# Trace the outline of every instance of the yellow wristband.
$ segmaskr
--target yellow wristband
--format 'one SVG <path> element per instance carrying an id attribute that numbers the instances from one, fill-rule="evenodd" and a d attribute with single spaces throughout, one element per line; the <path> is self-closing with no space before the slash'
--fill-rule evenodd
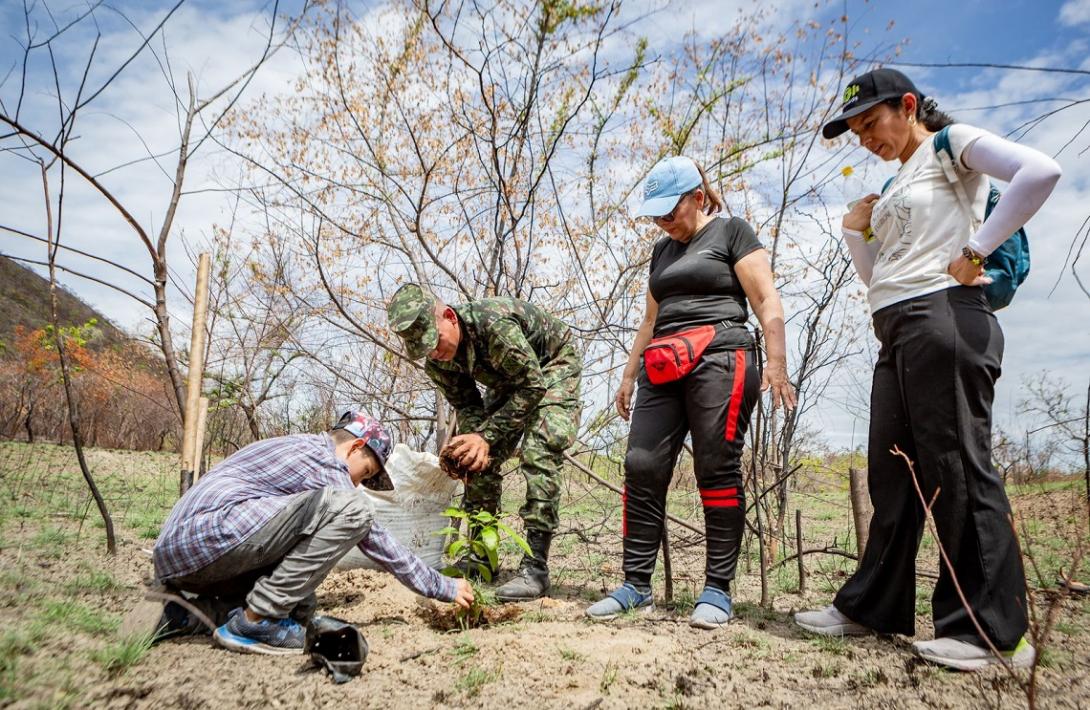
<path id="1" fill-rule="evenodd" d="M 873 230 L 869 225 L 863 232 L 862 235 L 865 242 L 870 242 L 874 241 L 875 237 Z"/>

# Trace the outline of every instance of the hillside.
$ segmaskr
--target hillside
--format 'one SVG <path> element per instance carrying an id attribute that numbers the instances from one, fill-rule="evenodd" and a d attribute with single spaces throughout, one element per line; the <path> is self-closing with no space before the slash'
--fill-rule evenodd
<path id="1" fill-rule="evenodd" d="M 50 322 L 49 280 L 5 256 L 0 256 L 0 342 L 10 343 L 17 326 L 21 325 L 29 329 L 39 328 Z M 104 316 L 74 294 L 62 287 L 59 291 L 59 313 L 61 326 L 78 325 L 96 318 L 101 336 L 91 343 L 92 347 L 103 347 L 124 342 L 130 338 Z"/>

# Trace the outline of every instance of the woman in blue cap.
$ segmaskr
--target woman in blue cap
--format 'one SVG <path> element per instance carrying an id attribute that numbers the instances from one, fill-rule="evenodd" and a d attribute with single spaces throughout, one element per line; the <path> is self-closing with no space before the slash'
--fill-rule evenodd
<path id="1" fill-rule="evenodd" d="M 707 547 L 706 582 L 689 621 L 695 627 L 711 629 L 724 625 L 732 616 L 730 586 L 735 570 L 745 518 L 741 457 L 750 416 L 761 390 L 771 389 L 773 406 L 795 407 L 795 394 L 787 376 L 784 315 L 766 252 L 744 219 L 717 217 L 724 204 L 694 160 L 681 156 L 661 160 L 648 175 L 638 216 L 651 218 L 666 235 L 653 246 L 645 314 L 630 353 L 615 404 L 621 417 L 631 422 L 625 465 L 625 491 L 622 523 L 624 584 L 585 611 L 591 619 L 608 620 L 627 610 L 654 608 L 650 584 L 663 531 L 668 486 L 686 434 L 691 434 L 695 473 L 704 509 Z M 768 360 L 759 374 L 753 337 L 745 327 L 751 305 L 764 332 Z M 631 398 L 637 381 L 639 385 L 634 405 Z"/>
<path id="2" fill-rule="evenodd" d="M 797 613 L 795 622 L 813 633 L 841 636 L 874 632 L 913 635 L 915 617 L 915 559 L 926 515 L 904 461 L 890 452 L 896 445 L 912 460 L 923 495 L 931 502 L 939 539 L 953 567 L 953 575 L 944 563 L 931 600 L 936 639 L 913 644 L 922 658 L 961 670 L 975 670 L 1000 661 L 991 646 L 1019 668 L 1033 663 L 1034 649 L 1022 638 L 1028 626 L 1024 574 L 1004 486 L 991 461 L 991 408 L 1003 352 L 1003 334 L 985 295 L 985 260 L 1041 207 L 1061 175 L 1059 165 L 1045 155 L 971 126 L 954 123 L 901 72 L 880 68 L 851 80 L 844 93 L 841 113 L 822 128 L 826 139 L 852 130 L 862 146 L 885 161 L 899 160 L 899 170 L 881 196 L 873 193 L 856 202 L 843 219 L 843 233 L 862 281 L 867 285 L 874 330 L 881 345 L 873 375 L 868 456 L 868 481 L 874 512 L 860 565 L 827 609 Z M 990 191 L 989 175 L 1010 185 L 984 222 Z"/>

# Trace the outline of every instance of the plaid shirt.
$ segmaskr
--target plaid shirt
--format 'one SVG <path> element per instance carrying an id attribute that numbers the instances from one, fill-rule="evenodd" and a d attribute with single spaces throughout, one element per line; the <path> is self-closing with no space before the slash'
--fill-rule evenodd
<path id="1" fill-rule="evenodd" d="M 163 527 L 153 552 L 156 574 L 161 580 L 187 575 L 208 565 L 245 540 L 284 508 L 292 496 L 301 492 L 330 487 L 355 491 L 345 464 L 335 456 L 333 442 L 327 434 L 286 436 L 255 442 L 232 455 L 211 469 L 178 502 Z M 423 596 L 449 601 L 455 597 L 455 582 L 430 568 L 377 523 L 372 523 L 371 529 L 358 546 L 361 551 L 404 584 Z"/>

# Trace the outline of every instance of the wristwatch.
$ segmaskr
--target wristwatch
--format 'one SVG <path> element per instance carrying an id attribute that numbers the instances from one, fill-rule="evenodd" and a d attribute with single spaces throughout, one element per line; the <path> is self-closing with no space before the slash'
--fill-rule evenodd
<path id="1" fill-rule="evenodd" d="M 968 246 L 967 245 L 962 248 L 962 256 L 964 257 L 976 266 L 981 266 L 984 264 L 986 257 L 978 253 Z"/>

